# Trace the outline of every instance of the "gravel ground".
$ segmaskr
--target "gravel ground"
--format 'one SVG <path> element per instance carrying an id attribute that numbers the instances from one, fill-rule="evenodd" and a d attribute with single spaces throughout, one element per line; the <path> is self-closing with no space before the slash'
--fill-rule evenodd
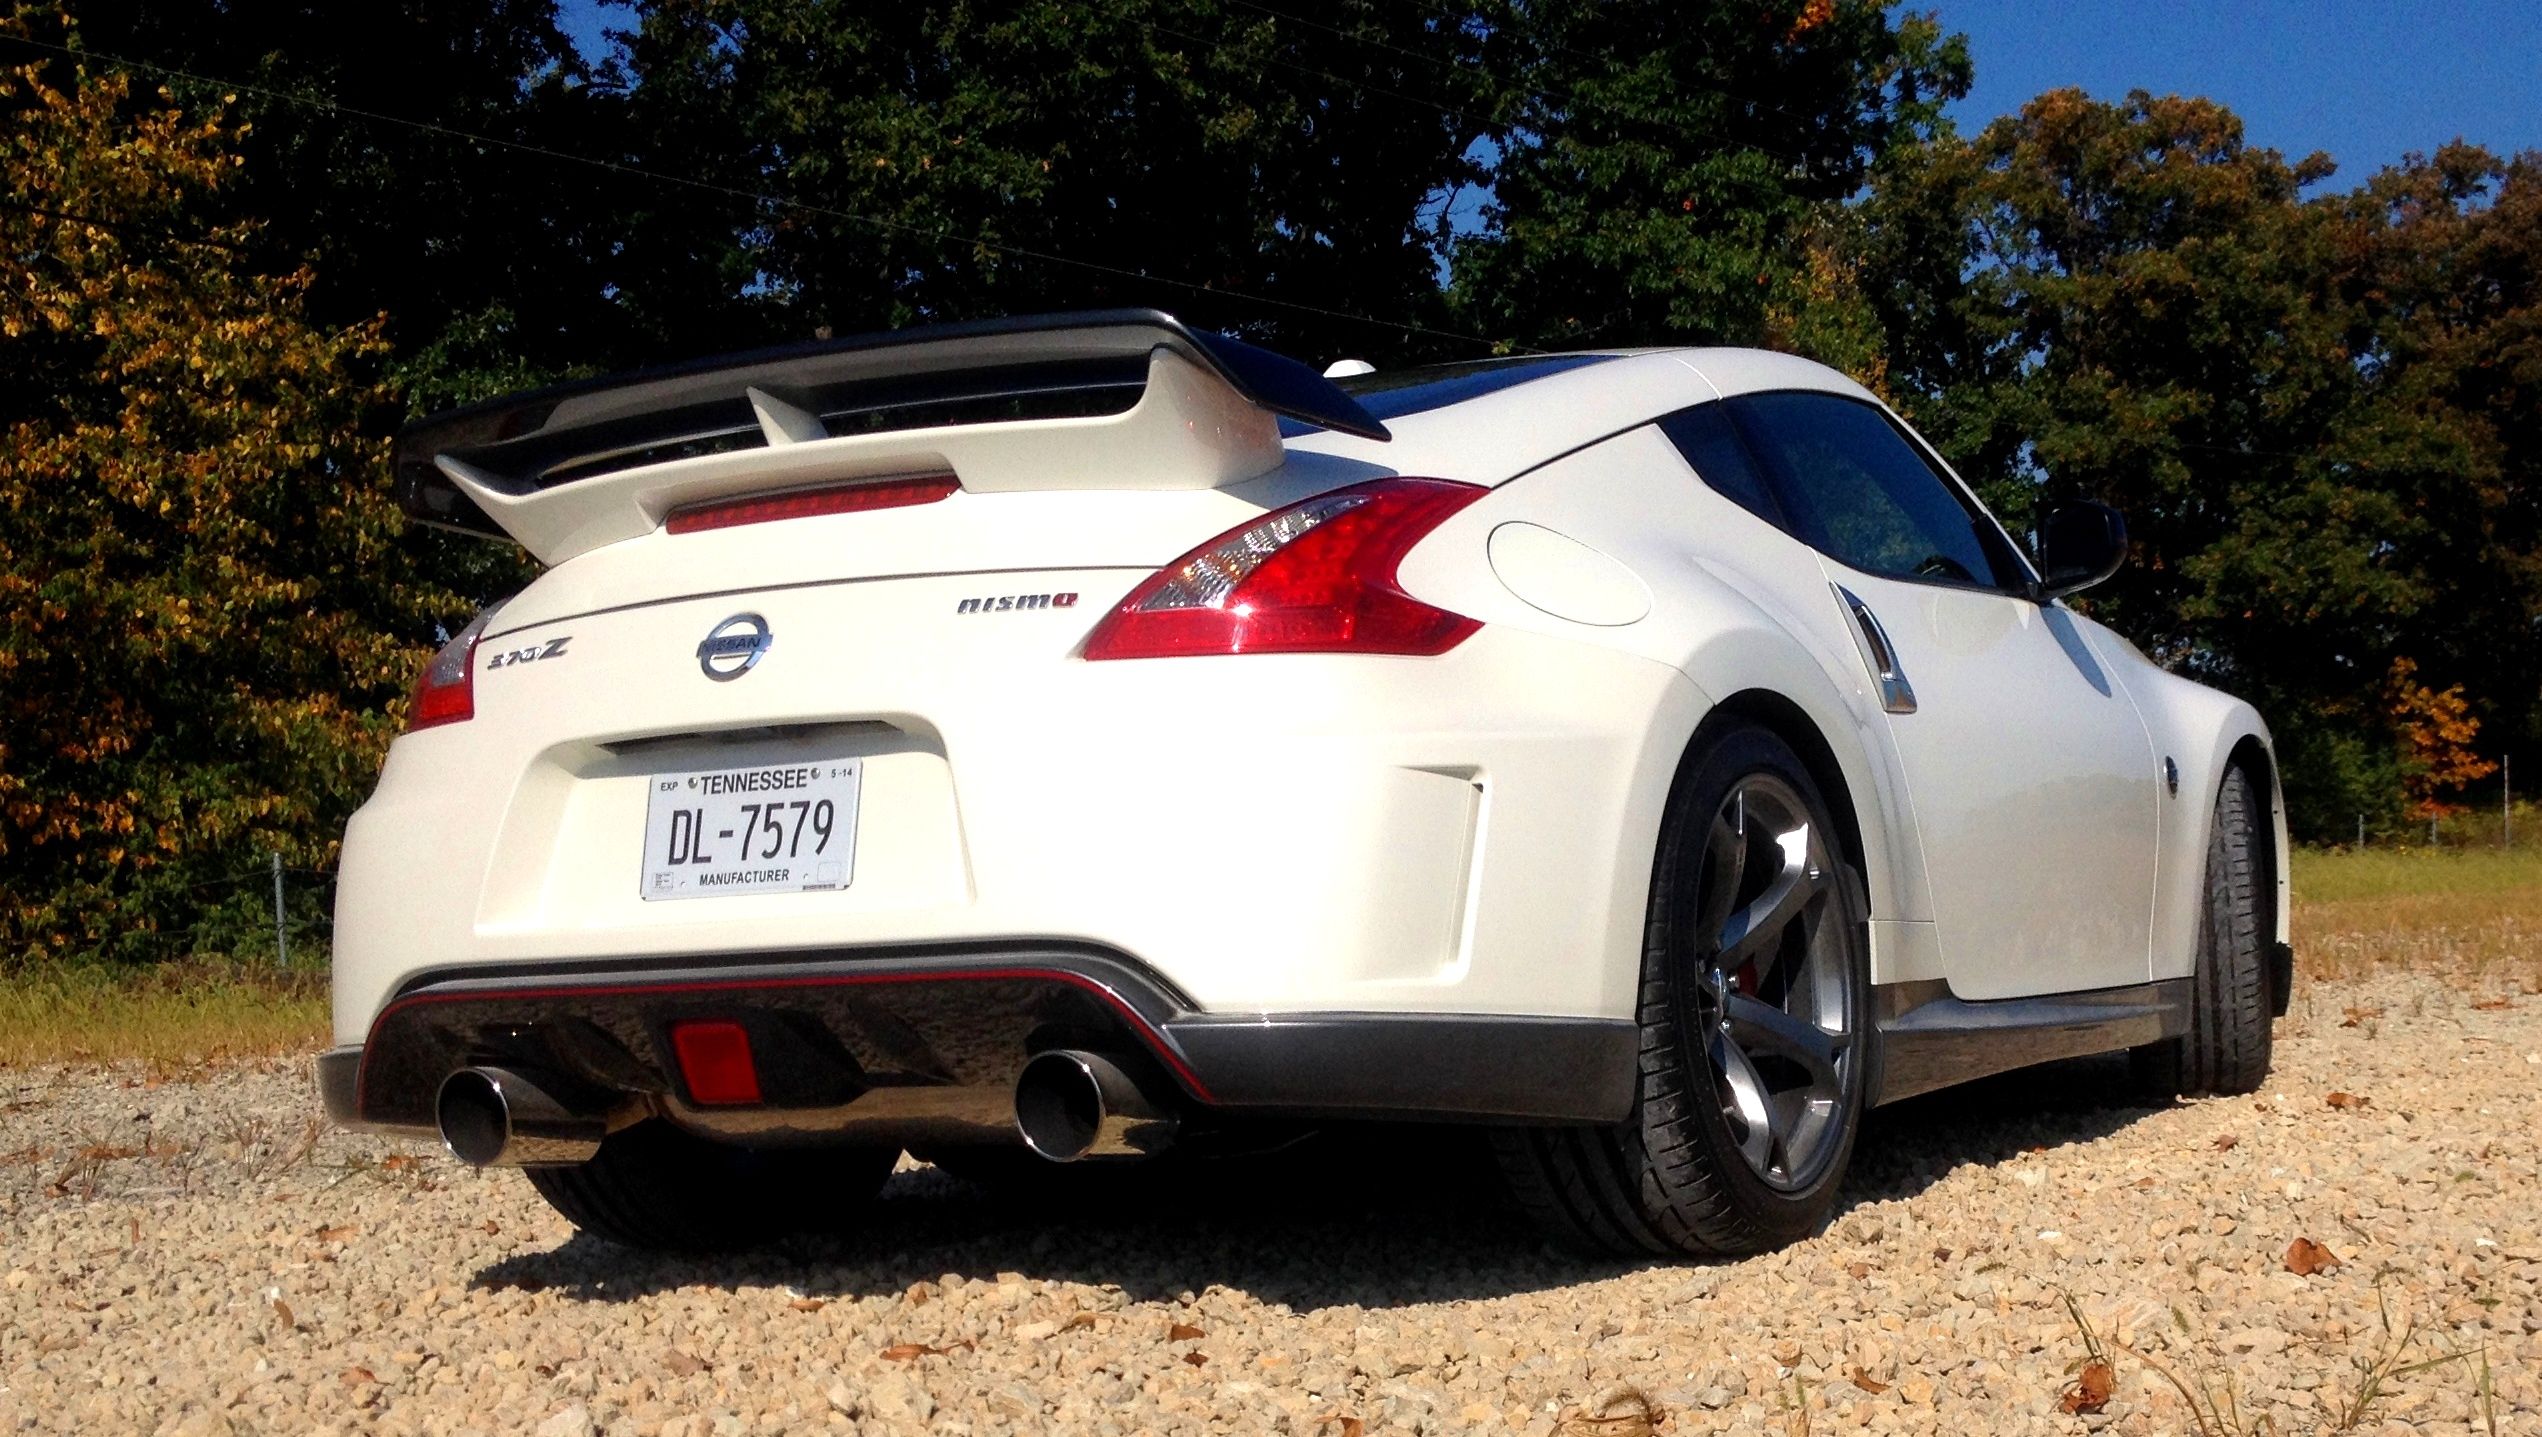
<path id="1" fill-rule="evenodd" d="M 1892 1431 L 1973 1433 L 2197 1430 L 2153 1363 L 2229 1406 L 2217 1430 L 2330 1431 L 2381 1363 L 2469 1356 L 2388 1379 L 2356 1430 L 2542 1433 L 2542 997 L 2485 1007 L 2427 980 L 2312 988 L 2280 1028 L 2279 1069 L 2264 1096 L 2149 1109 L 2110 1106 L 2112 1063 L 2070 1064 L 1904 1105 L 1875 1116 L 1830 1229 L 1784 1253 L 1714 1265 L 1593 1263 L 1547 1251 L 1500 1208 L 1465 1142 L 1336 1140 L 1187 1176 L 1112 1177 L 1088 1192 L 1003 1197 L 909 1164 L 860 1235 L 713 1261 L 638 1257 L 574 1235 L 514 1174 L 473 1174 L 420 1147 L 317 1131 L 306 1067 L 281 1064 L 156 1083 L 129 1072 L 0 1073 L 0 1430 L 641 1433 L 1170 1431 L 1639 1433 Z M 2067 1297 L 2113 1354 L 2116 1390 L 2098 1414 L 2061 1410 L 2087 1352 Z M 2288 1269 L 2295 1240 L 2318 1242 L 2340 1265 L 2303 1276 Z"/>

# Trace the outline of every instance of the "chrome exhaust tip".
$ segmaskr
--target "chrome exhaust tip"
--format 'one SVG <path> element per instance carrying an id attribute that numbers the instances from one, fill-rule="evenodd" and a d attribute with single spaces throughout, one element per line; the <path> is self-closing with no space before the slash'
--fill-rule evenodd
<path id="1" fill-rule="evenodd" d="M 1166 1148 L 1174 1137 L 1178 1123 L 1170 1110 L 1150 1097 L 1122 1067 L 1100 1054 L 1074 1050 L 1050 1050 L 1030 1058 L 1018 1077 L 1015 1093 L 1016 1126 L 1029 1150 L 1053 1162 L 1071 1162 L 1086 1158 L 1148 1156 Z"/>
<path id="2" fill-rule="evenodd" d="M 604 1116 L 574 1111 L 534 1079 L 509 1069 L 473 1066 L 453 1071 L 442 1083 L 435 1102 L 436 1126 L 446 1149 L 458 1160 L 476 1168 L 578 1165 L 595 1156 L 608 1129 Z"/>

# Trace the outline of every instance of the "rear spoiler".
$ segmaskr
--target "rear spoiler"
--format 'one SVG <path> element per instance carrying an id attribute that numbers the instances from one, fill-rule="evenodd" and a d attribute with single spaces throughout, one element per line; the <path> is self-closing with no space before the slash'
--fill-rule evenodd
<path id="1" fill-rule="evenodd" d="M 509 535 L 547 563 L 654 530 L 673 507 L 746 493 L 869 478 L 952 473 L 966 490 L 1211 488 L 1244 481 L 1283 462 L 1278 416 L 1379 441 L 1391 437 L 1352 397 L 1302 363 L 1150 310 L 1118 310 L 927 327 L 740 354 L 542 389 L 420 419 L 401 431 L 394 448 L 395 495 L 406 513 L 422 522 L 484 535 Z"/>

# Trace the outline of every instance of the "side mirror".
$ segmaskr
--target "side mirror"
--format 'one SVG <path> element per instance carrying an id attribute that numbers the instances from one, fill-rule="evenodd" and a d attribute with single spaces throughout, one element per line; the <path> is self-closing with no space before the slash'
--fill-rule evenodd
<path id="1" fill-rule="evenodd" d="M 2045 513 L 2039 526 L 2037 597 L 2044 602 L 2091 587 L 2111 577 L 2126 561 L 2128 542 L 2125 520 L 2119 510 L 2099 502 L 2081 501 L 2056 506 Z"/>

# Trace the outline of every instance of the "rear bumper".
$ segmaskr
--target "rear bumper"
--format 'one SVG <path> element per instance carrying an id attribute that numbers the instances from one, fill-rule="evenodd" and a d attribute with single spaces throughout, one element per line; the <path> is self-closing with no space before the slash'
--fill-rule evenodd
<path id="1" fill-rule="evenodd" d="M 739 952 L 810 963 L 831 952 L 923 945 L 976 952 L 1019 941 L 1082 944 L 1133 956 L 1199 1011 L 1230 1014 L 1492 1014 L 1630 1017 L 1657 816 L 1705 698 L 1674 668 L 1582 643 L 1492 627 L 1438 659 L 1272 655 L 1096 664 L 902 652 L 965 578 L 881 585 L 855 612 L 763 594 L 768 620 L 792 634 L 850 633 L 879 652 L 730 685 L 613 662 L 622 650 L 686 655 L 732 600 L 575 621 L 575 653 L 594 660 L 575 683 L 521 664 L 481 681 L 476 719 L 404 736 L 344 841 L 334 933 L 335 1043 L 359 1044 L 380 1012 L 421 977 L 459 965 L 537 972 L 570 962 L 712 961 Z M 864 764 L 852 883 L 840 891 L 651 902 L 637 886 L 651 778 L 683 769 L 852 757 Z"/>
<path id="2" fill-rule="evenodd" d="M 438 1084 L 455 1067 L 487 1062 L 557 1073 L 620 1111 L 648 1111 L 710 1135 L 749 1141 L 815 1141 L 860 1135 L 903 1142 L 999 1139 L 1011 1124 L 1013 1078 L 1033 1051 L 1063 1046 L 1100 1048 L 1128 1057 L 1195 1113 L 1596 1124 L 1621 1120 L 1632 1106 L 1638 1041 L 1633 1024 L 1614 1019 L 1330 1012 L 1234 1015 L 1201 1012 L 1173 986 L 1126 956 L 1088 946 L 1023 945 L 986 950 L 846 950 L 694 960 L 435 970 L 416 976 L 383 1007 L 362 1044 L 336 1047 L 318 1057 L 318 1081 L 329 1119 L 348 1128 L 429 1132 Z M 690 1101 L 670 1052 L 668 1025 L 687 1017 L 739 1021 L 751 1034 L 766 1102 L 748 1107 L 707 1107 Z"/>

